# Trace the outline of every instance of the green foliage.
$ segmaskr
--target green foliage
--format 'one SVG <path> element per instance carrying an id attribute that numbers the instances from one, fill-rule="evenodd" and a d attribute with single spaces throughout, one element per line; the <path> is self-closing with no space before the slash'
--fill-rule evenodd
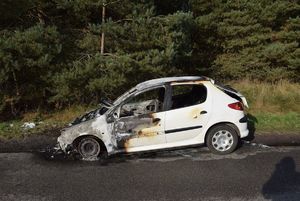
<path id="1" fill-rule="evenodd" d="M 81 50 L 80 59 L 73 62 L 71 66 L 62 73 L 57 75 L 54 93 L 55 95 L 51 101 L 58 101 L 61 103 L 86 102 L 92 99 L 98 101 L 102 95 L 115 98 L 131 86 L 147 79 L 165 76 L 172 73 L 176 73 L 180 74 L 181 70 L 179 64 L 190 56 L 192 50 L 191 41 L 191 30 L 193 26 L 193 19 L 191 13 L 186 13 L 178 12 L 174 14 L 163 17 L 156 17 L 154 14 L 154 9 L 145 5 L 143 14 L 139 14 L 137 9 L 131 14 L 137 17 L 116 22 L 111 19 L 104 24 L 89 24 L 85 33 L 82 38 L 78 40 L 78 48 Z M 111 52 L 103 55 L 99 54 L 100 44 L 100 37 L 103 30 L 106 36 L 105 45 L 105 52 Z M 150 28 L 154 32 L 149 32 Z"/>
<path id="2" fill-rule="evenodd" d="M 257 133 L 264 132 L 270 132 L 275 133 L 273 132 L 282 133 L 289 133 L 289 132 L 298 134 L 300 130 L 300 117 L 299 113 L 291 112 L 284 114 L 264 113 L 257 113 L 256 116 L 256 129 Z"/>
<path id="3" fill-rule="evenodd" d="M 172 1 L 144 0 L 35 0 L 21 1 L 3 0 L 0 4 L 0 111 L 2 118 L 28 110 L 51 109 L 76 103 L 97 103 L 102 96 L 114 98 L 134 85 L 145 80 L 165 76 L 188 75 L 207 75 L 224 81 L 245 79 L 273 82 L 284 79 L 296 82 L 300 80 L 300 20 L 299 16 L 300 6 L 298 1 L 278 0 L 239 0 L 227 1 L 215 0 L 211 1 L 197 0 Z M 105 33 L 104 54 L 100 54 L 102 33 Z M 101 15 L 105 4 L 105 18 Z"/>
<path id="4" fill-rule="evenodd" d="M 19 1 L 11 0 L 2 0 L 0 3 L 0 27 L 12 26 L 12 24 L 17 22 L 22 16 L 25 13 L 34 6 L 35 0 L 17 0 Z"/>
<path id="5" fill-rule="evenodd" d="M 300 83 L 292 83 L 285 80 L 275 83 L 269 83 L 253 81 L 247 80 L 242 81 L 237 81 L 230 83 L 233 87 L 239 91 L 246 97 L 249 104 L 250 108 L 249 112 L 255 114 L 260 112 L 267 113 L 286 113 L 291 112 L 300 113 L 300 104 L 299 106 L 300 98 Z"/>
<path id="6" fill-rule="evenodd" d="M 210 63 L 215 75 L 221 78 L 238 79 L 246 77 L 253 79 L 272 81 L 283 79 L 299 80 L 299 42 L 300 36 L 299 21 L 300 5 L 294 1 L 254 1 L 239 1 L 220 2 L 216 1 L 210 4 L 204 4 L 208 8 L 196 10 L 200 14 L 196 19 L 200 32 L 206 33 L 210 33 L 207 39 L 200 40 L 205 43 L 212 49 L 216 50 L 215 55 L 215 59 Z"/>
<path id="7" fill-rule="evenodd" d="M 129 58 L 125 57 L 105 57 L 99 54 L 94 55 L 94 56 L 83 61 L 78 61 L 73 63 L 71 68 L 60 73 L 56 75 L 55 81 L 56 85 L 54 93 L 57 95 L 52 98 L 52 101 L 58 101 L 62 103 L 87 102 L 91 100 L 97 101 L 101 98 L 100 95 L 104 95 L 109 96 L 113 94 L 117 90 L 124 89 L 127 79 L 126 75 L 131 73 L 132 69 L 133 63 Z"/>
<path id="8" fill-rule="evenodd" d="M 51 78 L 54 73 L 58 71 L 56 64 L 56 60 L 61 50 L 61 46 L 58 33 L 55 27 L 46 27 L 39 25 L 23 30 L 18 30 L 11 32 L 5 31 L 1 33 L 0 44 L 0 83 L 2 103 L 1 109 L 5 109 L 5 105 L 33 104 L 31 103 L 42 104 L 42 101 L 47 99 L 46 95 L 51 85 Z M 13 113 L 17 112 L 16 108 L 11 108 Z"/>

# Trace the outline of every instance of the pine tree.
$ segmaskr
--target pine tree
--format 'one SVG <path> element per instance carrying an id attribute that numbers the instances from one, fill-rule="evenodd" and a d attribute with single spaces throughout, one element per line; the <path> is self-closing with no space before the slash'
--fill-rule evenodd
<path id="1" fill-rule="evenodd" d="M 299 27 L 295 26 L 299 20 L 298 14 L 300 13 L 299 4 L 295 1 L 271 1 L 267 0 L 263 1 L 244 1 L 238 0 L 229 2 L 215 1 L 210 4 L 203 4 L 208 6 L 204 9 L 194 8 L 199 15 L 196 19 L 199 28 L 199 32 L 205 34 L 200 40 L 195 42 L 199 47 L 199 52 L 203 52 L 201 48 L 205 51 L 213 51 L 208 53 L 214 55 L 211 61 L 207 67 L 212 66 L 211 72 L 221 78 L 229 80 L 232 79 L 240 79 L 246 77 L 250 79 L 254 79 L 270 81 L 275 81 L 281 79 L 290 79 L 299 80 L 299 67 L 297 57 L 299 50 Z"/>
<path id="2" fill-rule="evenodd" d="M 47 100 L 47 96 L 51 85 L 51 76 L 57 71 L 56 60 L 61 51 L 61 46 L 58 33 L 55 27 L 45 27 L 41 25 L 37 25 L 24 30 L 7 31 L 1 32 L 0 43 L 0 74 L 1 106 L 0 111 L 10 108 L 12 113 L 16 115 L 21 107 L 23 110 L 25 105 L 32 105 L 37 107 Z"/>

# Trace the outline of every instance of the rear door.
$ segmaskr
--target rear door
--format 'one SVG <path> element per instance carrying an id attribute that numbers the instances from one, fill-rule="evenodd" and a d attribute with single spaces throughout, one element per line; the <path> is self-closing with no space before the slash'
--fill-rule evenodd
<path id="1" fill-rule="evenodd" d="M 167 143 L 178 142 L 192 139 L 202 134 L 203 127 L 208 123 L 209 117 L 211 113 L 211 104 L 212 104 L 207 95 L 207 89 L 202 83 L 196 84 L 186 84 L 183 83 L 179 84 L 175 84 L 171 85 L 171 97 L 169 109 L 166 113 L 165 120 L 165 129 L 166 139 Z"/>

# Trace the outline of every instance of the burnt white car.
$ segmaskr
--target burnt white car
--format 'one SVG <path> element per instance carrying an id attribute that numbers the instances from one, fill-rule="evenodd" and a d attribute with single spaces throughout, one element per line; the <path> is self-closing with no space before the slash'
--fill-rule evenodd
<path id="1" fill-rule="evenodd" d="M 248 107 L 245 97 L 238 92 L 231 88 L 215 84 L 213 80 L 207 77 L 193 76 L 185 76 L 181 77 L 170 77 L 150 80 L 137 85 L 122 95 L 113 102 L 103 101 L 101 107 L 82 116 L 70 124 L 70 126 L 62 130 L 61 136 L 58 137 L 58 145 L 63 152 L 68 153 L 74 151 L 78 153 L 85 159 L 95 159 L 121 152 L 137 152 L 171 148 L 185 147 L 191 145 L 198 145 L 205 144 L 213 153 L 222 154 L 227 154 L 233 152 L 236 148 L 240 139 L 246 137 L 249 132 L 247 126 L 247 117 L 244 112 L 244 107 Z"/>

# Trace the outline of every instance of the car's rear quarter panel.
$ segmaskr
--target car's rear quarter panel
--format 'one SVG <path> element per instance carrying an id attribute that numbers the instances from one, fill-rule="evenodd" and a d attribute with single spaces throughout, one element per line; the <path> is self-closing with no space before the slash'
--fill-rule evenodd
<path id="1" fill-rule="evenodd" d="M 198 139 L 200 143 L 204 143 L 205 141 L 205 135 L 210 128 L 217 124 L 224 123 L 229 123 L 235 125 L 238 130 L 238 135 L 242 134 L 242 138 L 243 137 L 248 134 L 247 123 L 240 123 L 239 120 L 245 116 L 245 115 L 244 111 L 236 110 L 232 109 L 228 107 L 228 104 L 233 103 L 239 101 L 229 96 L 219 89 L 213 84 L 212 83 L 208 83 L 207 85 L 206 83 L 208 93 L 208 97 L 209 95 L 211 102 L 212 100 L 211 114 L 208 121 L 203 130 L 203 135 L 200 135 Z"/>

